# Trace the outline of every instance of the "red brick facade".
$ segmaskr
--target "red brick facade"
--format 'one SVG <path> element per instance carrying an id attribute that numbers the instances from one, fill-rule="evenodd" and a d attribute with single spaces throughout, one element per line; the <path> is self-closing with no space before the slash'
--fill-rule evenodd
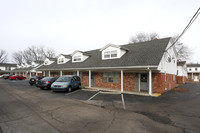
<path id="1" fill-rule="evenodd" d="M 97 73 L 96 74 L 96 87 L 111 88 L 116 89 L 120 89 L 121 87 L 121 80 L 119 80 L 119 83 L 117 83 L 103 82 L 102 78 L 103 80 L 103 73 L 99 72 Z"/>
<path id="2" fill-rule="evenodd" d="M 193 82 L 194 81 L 194 77 L 197 76 L 198 78 L 199 79 L 200 79 L 200 74 L 198 73 L 193 73 L 193 75 L 192 77 L 192 73 L 188 73 L 188 76 L 187 81 L 192 81 Z M 199 80 L 199 81 L 200 81 L 200 80 Z"/>
<path id="3" fill-rule="evenodd" d="M 82 76 L 81 85 L 83 86 L 87 86 L 87 72 L 82 72 Z"/>
<path id="4" fill-rule="evenodd" d="M 123 82 L 125 92 L 126 91 L 134 91 L 135 87 L 135 73 L 124 73 L 124 77 Z"/>
<path id="5" fill-rule="evenodd" d="M 162 93 L 172 89 L 172 88 L 176 87 L 177 83 L 177 76 L 175 75 L 170 74 L 166 74 L 166 77 L 165 76 L 165 74 L 163 73 L 153 73 L 153 93 Z M 166 79 L 166 80 L 165 82 L 165 77 Z M 166 91 L 165 89 L 166 87 Z"/>
<path id="6" fill-rule="evenodd" d="M 187 76 L 177 76 L 177 83 L 180 84 L 184 84 L 185 83 L 187 78 L 185 77 Z"/>

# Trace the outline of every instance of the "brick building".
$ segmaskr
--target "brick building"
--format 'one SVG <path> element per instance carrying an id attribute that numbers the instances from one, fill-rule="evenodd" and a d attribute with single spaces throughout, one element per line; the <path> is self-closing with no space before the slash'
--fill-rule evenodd
<path id="1" fill-rule="evenodd" d="M 66 55 L 61 54 L 57 56 L 55 60 L 45 60 L 43 65 L 35 69 L 38 71 L 42 71 L 45 76 L 59 76 L 72 74 L 80 76 L 83 86 L 92 87 L 109 88 L 123 91 L 147 92 L 150 96 L 153 93 L 162 93 L 171 89 L 176 86 L 177 80 L 177 55 L 176 51 L 174 47 L 169 47 L 172 45 L 171 38 L 165 38 L 161 39 L 138 43 L 122 45 L 109 44 L 100 49 L 88 51 L 84 51 L 86 52 L 76 50 L 72 54 Z"/>
<path id="2" fill-rule="evenodd" d="M 192 81 L 199 82 L 200 80 L 200 64 L 187 64 L 187 69 L 188 77 L 188 81 Z"/>
<path id="3" fill-rule="evenodd" d="M 186 61 L 178 61 L 177 64 L 177 83 L 180 84 L 184 84 L 186 82 L 187 78 L 187 70 Z"/>

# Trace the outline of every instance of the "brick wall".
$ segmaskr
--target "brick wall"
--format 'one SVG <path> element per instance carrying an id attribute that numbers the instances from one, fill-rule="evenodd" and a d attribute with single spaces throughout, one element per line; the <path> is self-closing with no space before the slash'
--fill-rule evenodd
<path id="1" fill-rule="evenodd" d="M 166 74 L 166 83 L 165 80 L 165 74 L 163 73 L 153 73 L 153 93 L 162 93 L 172 89 L 172 88 L 176 87 L 177 83 L 177 76 L 175 75 L 170 74 Z M 167 88 L 167 90 L 164 89 Z"/>
<path id="2" fill-rule="evenodd" d="M 63 72 L 63 75 L 73 75 L 73 72 Z"/>
<path id="3" fill-rule="evenodd" d="M 185 77 L 187 76 L 177 76 L 177 83 L 180 84 L 184 84 L 185 83 L 187 78 Z"/>
<path id="4" fill-rule="evenodd" d="M 135 73 L 124 73 L 124 81 L 123 79 L 124 90 L 129 91 L 134 91 L 135 83 Z"/>
<path id="5" fill-rule="evenodd" d="M 82 72 L 82 76 L 81 85 L 83 86 L 87 86 L 87 72 Z"/>
<path id="6" fill-rule="evenodd" d="M 103 73 L 99 72 L 97 73 L 96 74 L 96 87 L 109 88 L 117 89 L 121 89 L 121 80 L 120 78 L 119 83 L 117 83 L 103 82 L 102 78 L 103 80 Z"/>

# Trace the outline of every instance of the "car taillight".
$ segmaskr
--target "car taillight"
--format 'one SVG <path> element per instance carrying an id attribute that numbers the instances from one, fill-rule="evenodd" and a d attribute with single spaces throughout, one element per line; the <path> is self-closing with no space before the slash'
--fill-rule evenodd
<path id="1" fill-rule="evenodd" d="M 36 83 L 38 83 L 38 80 L 40 79 L 36 79 Z"/>
<path id="2" fill-rule="evenodd" d="M 50 81 L 46 81 L 47 84 L 51 82 Z"/>

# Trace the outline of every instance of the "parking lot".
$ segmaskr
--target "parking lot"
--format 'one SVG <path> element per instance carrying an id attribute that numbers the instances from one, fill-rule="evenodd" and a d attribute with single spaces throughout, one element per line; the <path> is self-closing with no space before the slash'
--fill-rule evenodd
<path id="1" fill-rule="evenodd" d="M 193 133 L 199 132 L 200 128 L 199 126 L 200 120 L 200 83 L 190 83 L 180 86 L 184 91 L 172 90 L 158 97 L 135 96 L 137 95 L 111 93 L 102 91 L 82 89 L 83 90 L 76 90 L 70 93 L 62 92 L 52 92 L 49 90 L 43 90 L 29 85 L 27 80 L 8 80 L 0 79 L 0 133 L 14 133 L 23 132 L 30 133 L 34 132 L 61 133 L 81 133 L 96 132 L 103 133 L 130 132 L 165 133 L 175 132 L 180 133 L 195 132 Z"/>

